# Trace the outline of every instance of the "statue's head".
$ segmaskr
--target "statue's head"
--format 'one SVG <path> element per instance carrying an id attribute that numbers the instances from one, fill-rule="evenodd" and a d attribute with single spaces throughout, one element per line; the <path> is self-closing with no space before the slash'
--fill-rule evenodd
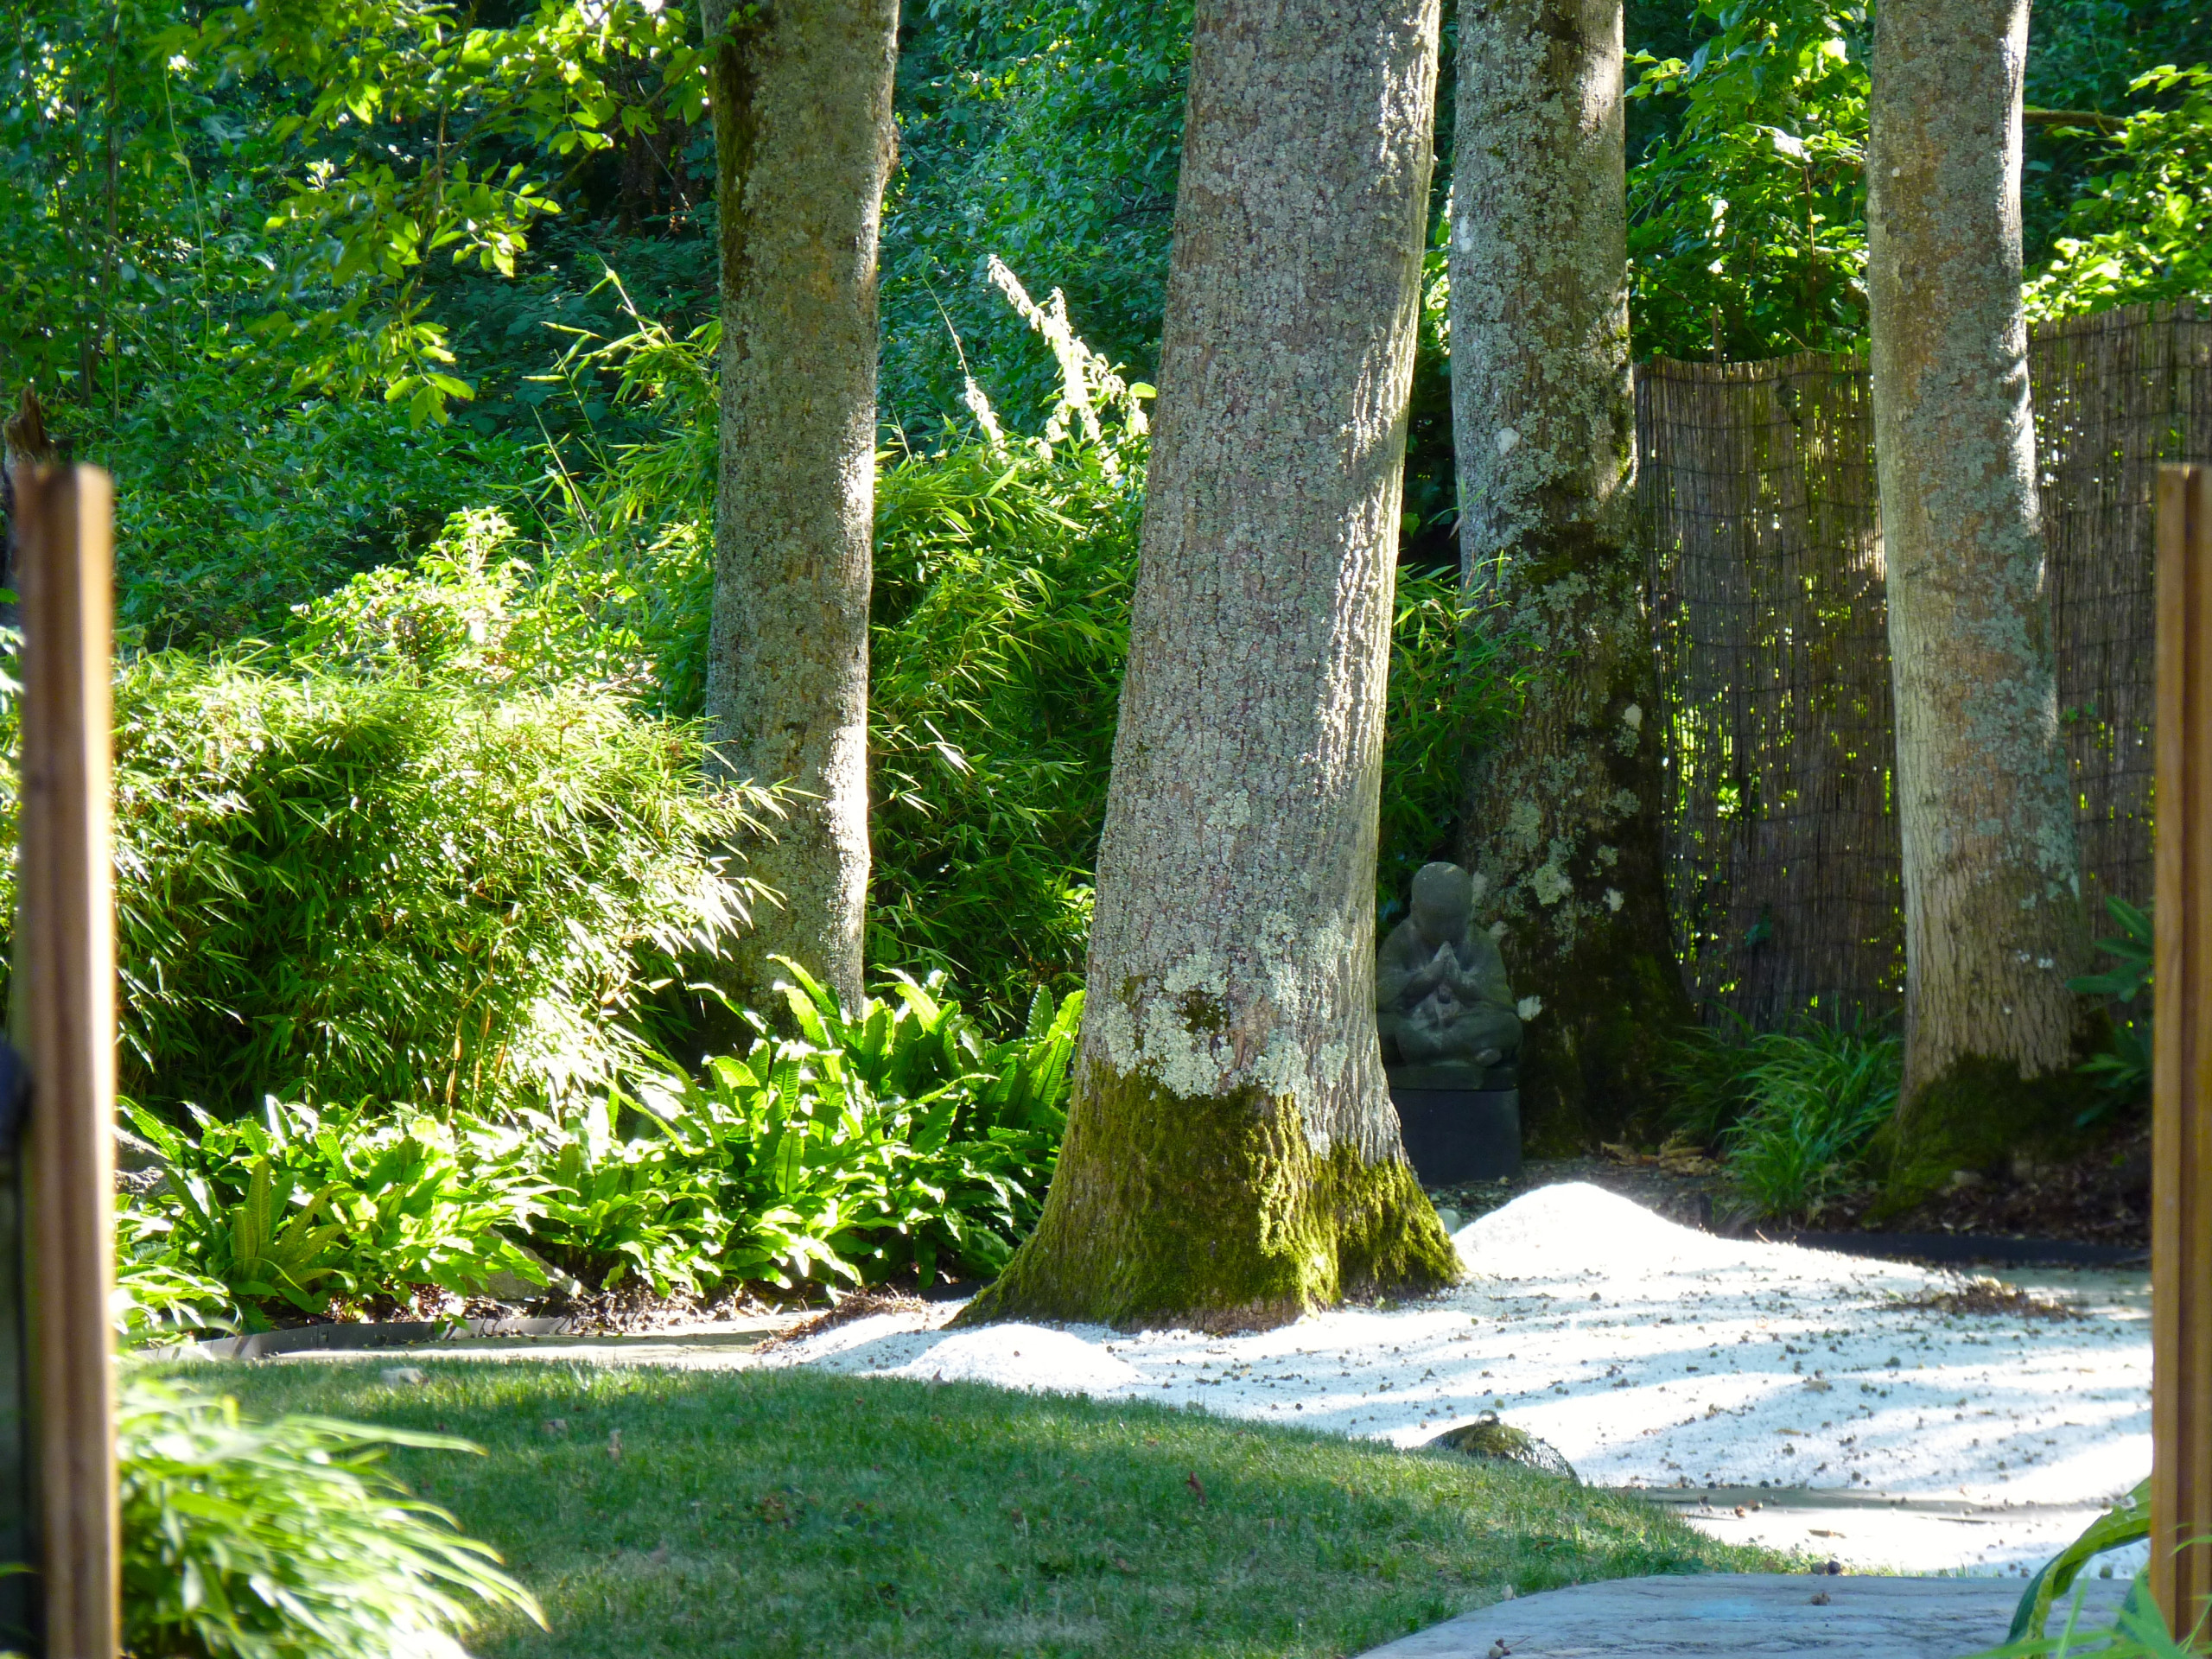
<path id="1" fill-rule="evenodd" d="M 1475 893 L 1473 880 L 1465 869 L 1449 862 L 1431 862 L 1418 871 L 1412 884 L 1411 916 L 1422 937 L 1433 946 L 1463 938 L 1471 923 Z"/>

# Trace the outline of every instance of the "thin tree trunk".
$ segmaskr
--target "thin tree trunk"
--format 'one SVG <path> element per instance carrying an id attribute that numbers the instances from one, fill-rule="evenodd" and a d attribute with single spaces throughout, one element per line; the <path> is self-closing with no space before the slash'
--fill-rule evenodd
<path id="1" fill-rule="evenodd" d="M 1438 17 L 1435 0 L 1200 0 L 1162 348 L 1162 391 L 1098 886 L 1081 1061 L 1058 1169 L 1039 1229 L 971 1311 L 976 1318 L 1020 1315 L 1227 1328 L 1278 1323 L 1356 1288 L 1434 1286 L 1456 1275 L 1455 1256 L 1405 1159 L 1382 1076 L 1374 1019 L 1374 881 L 1384 676 L 1430 150 Z"/>
<path id="2" fill-rule="evenodd" d="M 2074 815 L 2058 726 L 2021 296 L 2022 79 L 2028 26 L 2028 0 L 1885 0 L 1878 15 L 1869 170 L 1872 377 L 1892 659 L 1908 963 L 1905 1080 L 1900 1121 L 1910 1162 L 1936 1159 L 1929 1176 L 1992 1154 L 2034 1125 L 2022 1108 L 2020 1081 L 2059 1071 L 2073 1059 L 2083 1007 L 2065 984 L 2086 956 Z"/>
<path id="3" fill-rule="evenodd" d="M 1460 10 L 1451 270 L 1452 384 L 1463 574 L 1481 626 L 1497 629 L 1509 664 L 1526 677 L 1525 715 L 1506 737 L 1471 760 L 1462 855 L 1480 884 L 1479 905 L 1505 928 L 1500 943 L 1516 989 L 1542 1001 L 1524 1038 L 1521 1088 L 1527 1139 L 1538 1149 L 1573 1150 L 1650 1108 L 1656 1048 L 1688 1013 L 1669 932 L 1661 835 L 1660 721 L 1641 557 L 1631 540 L 1633 430 L 1625 257 L 1622 14 L 1619 0 L 1471 0 Z"/>
<path id="4" fill-rule="evenodd" d="M 866 724 L 876 411 L 878 236 L 881 200 L 895 145 L 891 103 L 896 52 L 897 0 L 785 0 L 733 21 L 729 0 L 706 0 L 702 10 L 713 53 L 712 105 L 716 128 L 722 345 L 715 589 L 705 690 L 710 733 L 729 774 L 791 788 L 773 843 L 748 846 L 749 872 L 781 896 L 737 947 L 730 989 L 758 1005 L 779 972 L 770 957 L 787 955 L 856 1003 L 861 994 L 862 928 L 868 869 Z"/>

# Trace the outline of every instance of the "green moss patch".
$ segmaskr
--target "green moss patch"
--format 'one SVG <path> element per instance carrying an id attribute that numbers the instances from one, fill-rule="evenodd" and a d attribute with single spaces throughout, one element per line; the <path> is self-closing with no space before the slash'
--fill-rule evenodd
<path id="1" fill-rule="evenodd" d="M 2094 1080 L 2073 1069 L 2027 1078 L 2013 1060 L 1974 1054 L 1962 1057 L 1910 1096 L 1895 1122 L 1878 1136 L 1872 1152 L 1877 1166 L 1887 1166 L 1882 1196 L 1869 1218 L 1879 1223 L 1912 1209 L 1942 1189 L 1958 1170 L 1989 1170 L 2023 1149 L 2046 1158 L 2060 1158 L 2078 1148 L 2084 1138 L 2077 1121 L 2101 1101 Z"/>
<path id="2" fill-rule="evenodd" d="M 1278 1325 L 1350 1295 L 1419 1294 L 1457 1279 L 1457 1255 L 1410 1168 L 1402 1160 L 1370 1165 L 1341 1142 L 1325 1155 L 1313 1153 L 1295 1107 L 1249 1089 L 1211 1099 L 1178 1096 L 1145 1076 L 1116 1077 L 1092 1064 L 1072 1111 L 1057 1176 L 1039 1225 L 1001 1274 L 961 1316 L 965 1323 L 1013 1318 L 1103 1321 L 1127 1328 L 1173 1325 L 1219 1332 Z"/>

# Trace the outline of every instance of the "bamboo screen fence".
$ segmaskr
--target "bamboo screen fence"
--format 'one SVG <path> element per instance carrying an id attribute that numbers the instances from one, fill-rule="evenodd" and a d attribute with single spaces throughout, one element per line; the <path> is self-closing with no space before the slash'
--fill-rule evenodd
<path id="1" fill-rule="evenodd" d="M 1648 537 L 1652 612 L 1668 718 L 1671 903 L 1679 954 L 1694 996 L 1764 1025 L 1810 1007 L 1847 1016 L 1893 1010 L 1903 991 L 1904 955 L 1897 834 L 1892 814 L 1893 728 L 1870 397 L 1864 359 L 1814 353 L 1758 364 L 1650 363 L 1637 372 L 1639 499 Z M 2149 896 L 2154 488 L 2160 461 L 2212 461 L 2212 308 L 2186 305 L 2120 310 L 2037 328 L 2029 348 L 2061 715 L 2075 779 L 2086 894 L 2101 920 L 2104 895 Z"/>

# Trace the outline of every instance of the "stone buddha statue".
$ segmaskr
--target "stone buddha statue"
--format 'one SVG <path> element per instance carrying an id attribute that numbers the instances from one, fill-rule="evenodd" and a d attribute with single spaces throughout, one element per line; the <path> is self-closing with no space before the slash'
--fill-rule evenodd
<path id="1" fill-rule="evenodd" d="M 1410 915 L 1391 931 L 1379 949 L 1376 972 L 1377 1021 L 1384 1063 L 1392 1084 L 1404 1088 L 1475 1090 L 1502 1085 L 1487 1074 L 1514 1061 L 1521 1044 L 1522 1025 L 1498 947 L 1489 933 L 1473 924 L 1474 887 L 1470 874 L 1457 865 L 1436 861 L 1421 868 L 1413 881 Z"/>

